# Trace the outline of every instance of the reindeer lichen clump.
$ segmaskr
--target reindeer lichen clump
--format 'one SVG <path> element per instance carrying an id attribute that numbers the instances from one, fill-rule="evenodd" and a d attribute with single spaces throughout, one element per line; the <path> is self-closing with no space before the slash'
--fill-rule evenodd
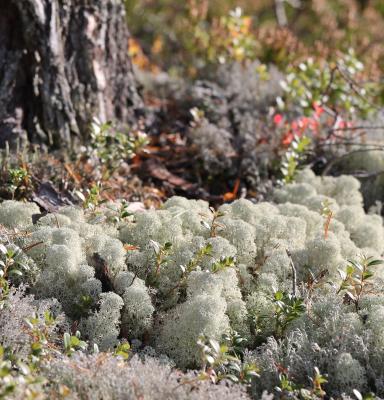
<path id="1" fill-rule="evenodd" d="M 38 213 L 37 206 L 10 201 L 0 204 L 0 223 L 9 229 L 23 229 L 28 233 L 17 238 L 15 245 L 22 249 L 23 257 L 35 267 L 28 277 L 29 290 L 39 298 L 56 298 L 70 321 L 82 331 L 83 336 L 102 350 L 113 349 L 121 339 L 135 340 L 139 348 L 151 345 L 156 355 L 166 354 L 182 369 L 201 365 L 199 346 L 201 335 L 217 341 L 236 332 L 246 340 L 248 350 L 247 357 L 262 366 L 263 386 L 269 390 L 278 383 L 279 369 L 275 366 L 283 364 L 289 373 L 304 380 L 309 366 L 335 375 L 334 381 L 327 386 L 337 395 L 350 384 L 363 391 L 370 382 L 376 382 L 378 393 L 384 393 L 379 383 L 384 353 L 380 350 L 384 341 L 380 327 L 384 306 L 383 285 L 384 271 L 377 260 L 384 250 L 384 232 L 381 217 L 364 213 L 358 181 L 350 177 L 316 177 L 309 169 L 298 173 L 297 182 L 274 190 L 275 203 L 253 203 L 242 198 L 213 211 L 206 202 L 176 197 L 169 199 L 160 210 L 137 211 L 123 219 L 112 219 L 113 210 L 101 211 L 97 220 L 75 207 L 66 207 L 55 213 L 32 220 L 32 216 Z M 302 343 L 295 351 L 292 346 L 294 342 Z M 261 389 L 256 384 L 254 391 L 260 394 Z"/>

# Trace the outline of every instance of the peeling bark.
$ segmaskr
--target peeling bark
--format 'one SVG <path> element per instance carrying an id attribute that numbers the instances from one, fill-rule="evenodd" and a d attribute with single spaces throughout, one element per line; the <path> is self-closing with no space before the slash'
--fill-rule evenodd
<path id="1" fill-rule="evenodd" d="M 124 6 L 120 0 L 1 0 L 0 5 L 0 147 L 6 141 L 15 142 L 17 138 L 56 147 L 67 147 L 77 143 L 86 136 L 92 118 L 97 117 L 102 121 L 112 120 L 125 124 L 133 123 L 142 107 L 141 99 L 137 91 L 127 50 L 129 34 L 126 24 Z"/>

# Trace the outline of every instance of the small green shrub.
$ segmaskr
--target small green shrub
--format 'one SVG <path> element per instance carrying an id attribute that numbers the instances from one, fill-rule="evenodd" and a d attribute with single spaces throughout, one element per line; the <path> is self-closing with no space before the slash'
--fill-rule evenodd
<path id="1" fill-rule="evenodd" d="M 353 50 L 351 48 L 347 53 L 342 55 L 333 63 L 324 62 L 324 63 L 317 62 L 312 58 L 307 59 L 296 67 L 288 67 L 286 79 L 282 81 L 282 86 L 285 93 L 285 100 L 288 104 L 292 103 L 301 108 L 307 116 L 313 112 L 313 105 L 316 104 L 327 107 L 335 113 L 350 117 L 354 115 L 365 117 L 375 110 L 375 106 L 372 105 L 375 94 L 375 86 L 369 83 L 363 83 L 359 82 L 359 77 L 364 69 L 363 63 L 358 60 Z"/>

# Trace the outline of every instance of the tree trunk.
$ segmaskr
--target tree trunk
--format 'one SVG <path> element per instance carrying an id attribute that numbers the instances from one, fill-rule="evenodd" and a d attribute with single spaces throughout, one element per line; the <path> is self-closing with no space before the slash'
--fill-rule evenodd
<path id="1" fill-rule="evenodd" d="M 11 143 L 20 138 L 35 143 L 43 143 L 55 147 L 67 147 L 78 142 L 86 136 L 93 117 L 97 117 L 102 122 L 110 120 L 125 124 L 133 123 L 142 107 L 141 99 L 137 91 L 128 54 L 128 41 L 129 35 L 126 24 L 124 4 L 118 0 L 0 0 L 0 147 L 7 141 Z"/>

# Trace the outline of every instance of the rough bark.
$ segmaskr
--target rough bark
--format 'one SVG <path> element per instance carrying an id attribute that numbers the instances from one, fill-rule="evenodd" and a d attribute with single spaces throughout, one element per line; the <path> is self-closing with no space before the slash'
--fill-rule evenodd
<path id="1" fill-rule="evenodd" d="M 86 135 L 93 117 L 97 117 L 102 121 L 111 120 L 129 124 L 134 122 L 142 106 L 141 99 L 137 91 L 128 54 L 128 43 L 129 33 L 126 25 L 124 5 L 118 0 L 0 0 L 0 147 L 6 141 L 13 142 L 19 138 L 56 147 L 73 145 Z"/>

